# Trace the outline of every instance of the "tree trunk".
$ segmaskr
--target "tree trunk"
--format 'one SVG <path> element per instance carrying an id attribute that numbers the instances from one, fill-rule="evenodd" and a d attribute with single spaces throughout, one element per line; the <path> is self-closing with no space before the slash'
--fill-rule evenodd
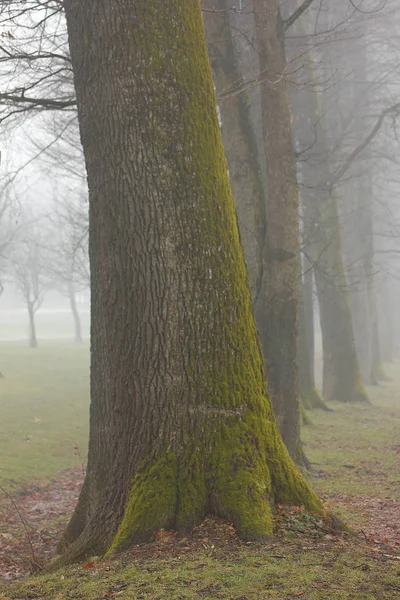
<path id="1" fill-rule="evenodd" d="M 301 288 L 301 292 L 299 308 L 299 329 L 298 352 L 298 367 L 299 389 L 300 398 L 305 409 L 312 409 L 317 408 L 328 411 L 331 411 L 324 402 L 315 386 L 314 369 L 314 344 L 313 339 L 310 343 L 310 334 L 314 334 L 313 327 L 312 290 L 312 281 L 308 276 L 307 281 L 305 275 Z M 311 301 L 311 311 L 307 305 Z M 311 285 L 311 299 L 310 296 L 310 283 Z M 312 326 L 310 328 L 310 321 L 312 322 Z"/>
<path id="2" fill-rule="evenodd" d="M 305 314 L 305 322 L 307 346 L 310 364 L 311 366 L 311 373 L 312 385 L 315 386 L 315 372 L 314 368 L 315 358 L 315 338 L 314 315 L 314 301 L 313 278 L 313 266 L 303 254 L 303 283 L 302 290 Z"/>
<path id="3" fill-rule="evenodd" d="M 221 130 L 228 167 L 230 181 L 238 215 L 239 225 L 249 276 L 253 300 L 259 295 L 263 273 L 263 249 L 266 238 L 266 202 L 261 177 L 256 137 L 251 117 L 247 91 L 238 92 L 244 83 L 231 28 L 229 5 L 228 0 L 203 0 L 202 7 L 206 10 L 203 15 L 209 55 L 222 124 Z"/>
<path id="4" fill-rule="evenodd" d="M 310 190 L 305 197 L 305 212 L 307 221 L 313 225 L 313 236 L 308 241 L 308 251 L 315 265 L 315 277 L 319 306 L 323 351 L 323 396 L 326 401 L 335 400 L 345 402 L 368 400 L 359 370 L 354 341 L 349 299 L 341 252 L 341 238 L 335 197 L 317 190 Z"/>
<path id="5" fill-rule="evenodd" d="M 328 141 L 321 113 L 319 97 L 315 90 L 302 89 L 301 92 L 293 89 L 292 96 L 295 135 L 300 152 L 299 171 L 302 179 L 303 237 L 304 253 L 313 266 L 319 306 L 323 351 L 323 398 L 327 401 L 334 400 L 346 402 L 368 400 L 360 373 L 355 347 L 349 296 L 342 255 L 342 243 L 335 192 L 330 183 L 332 178 L 330 170 Z M 300 27 L 300 33 L 306 41 L 306 30 Z M 313 54 L 310 48 L 308 56 L 312 65 Z"/>
<path id="6" fill-rule="evenodd" d="M 266 161 L 267 197 L 267 242 L 264 246 L 263 276 L 259 295 L 255 304 L 255 312 L 267 368 L 269 391 L 280 431 L 283 439 L 292 457 L 299 451 L 299 413 L 297 359 L 297 341 L 300 264 L 298 199 L 297 177 L 293 146 L 290 109 L 285 77 L 286 61 L 283 42 L 283 29 L 278 0 L 254 0 L 253 6 L 260 70 L 262 119 Z"/>
<path id="7" fill-rule="evenodd" d="M 384 366 L 382 361 L 380 345 L 381 345 L 377 314 L 377 309 L 375 304 L 375 318 L 373 322 L 373 335 L 372 358 L 372 372 L 374 377 L 377 381 L 389 379 L 385 372 Z"/>
<path id="8" fill-rule="evenodd" d="M 80 343 L 82 342 L 82 338 L 81 323 L 79 313 L 77 307 L 74 287 L 72 282 L 68 282 L 68 293 L 71 311 L 73 316 L 75 329 L 75 342 Z"/>
<path id="9" fill-rule="evenodd" d="M 275 502 L 295 502 L 320 511 L 320 504 L 292 462 L 280 438 L 266 392 L 263 362 L 252 312 L 250 291 L 220 134 L 199 2 L 148 0 L 144 3 L 127 0 L 100 3 L 96 0 L 64 0 L 77 96 L 79 122 L 89 183 L 91 286 L 91 416 L 87 473 L 79 502 L 63 538 L 64 560 L 123 549 L 163 527 L 185 532 L 209 513 L 231 520 L 245 538 L 260 538 L 272 532 L 271 506 Z"/>
<path id="10" fill-rule="evenodd" d="M 286 284 L 288 298 L 293 297 L 293 287 L 298 284 L 290 277 L 270 278 L 277 270 L 270 271 L 267 262 L 272 259 L 267 249 L 267 206 L 261 178 L 256 136 L 250 114 L 250 107 L 246 91 L 237 92 L 244 83 L 235 46 L 230 20 L 229 3 L 225 0 L 207 0 L 202 4 L 205 9 L 204 20 L 210 59 L 213 70 L 213 77 L 220 108 L 222 124 L 222 135 L 232 189 L 236 204 L 240 229 L 249 275 L 257 326 L 261 336 L 262 348 L 266 364 L 270 395 L 283 439 L 292 457 L 303 462 L 303 455 L 300 451 L 299 428 L 294 422 L 298 414 L 298 395 L 293 352 L 286 350 L 286 345 L 293 344 L 293 337 L 297 335 L 290 328 L 295 326 L 296 311 L 291 321 L 287 321 L 285 330 L 281 329 L 277 343 L 272 344 L 266 333 L 270 325 L 268 315 L 272 308 L 269 304 L 272 298 L 275 304 L 286 295 L 283 290 Z M 268 110 L 273 111 L 282 98 L 283 91 L 280 86 L 270 94 L 279 96 Z M 277 214 L 273 218 L 286 220 L 285 207 Z M 282 53 L 282 46 L 277 44 L 273 50 Z M 286 309 L 278 305 L 273 314 Z M 270 214 L 272 231 L 276 224 Z M 278 194 L 277 185 L 269 192 Z M 275 118 L 282 118 L 281 109 Z M 295 312 L 297 308 L 295 303 L 290 306 Z M 268 111 L 268 119 L 274 120 L 274 113 L 270 117 Z M 269 168 L 269 174 L 276 164 Z M 266 139 L 264 143 L 272 143 Z"/>
<path id="11" fill-rule="evenodd" d="M 379 292 L 378 303 L 380 311 L 380 317 L 379 321 L 380 329 L 380 345 L 382 361 L 388 363 L 392 363 L 394 358 L 395 336 L 395 327 L 393 315 L 393 305 L 391 283 L 389 276 L 386 275 L 381 278 L 381 283 L 379 287 Z"/>
<path id="12" fill-rule="evenodd" d="M 36 348 L 38 344 L 37 343 L 36 333 L 35 320 L 35 312 L 34 307 L 32 302 L 28 300 L 27 302 L 27 306 L 29 321 L 29 347 L 32 348 Z"/>

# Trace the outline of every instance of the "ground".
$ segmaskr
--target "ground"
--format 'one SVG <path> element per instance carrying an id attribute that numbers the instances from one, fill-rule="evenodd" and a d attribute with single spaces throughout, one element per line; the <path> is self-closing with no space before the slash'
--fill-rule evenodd
<path id="1" fill-rule="evenodd" d="M 75 504 L 83 476 L 88 428 L 88 345 L 75 345 L 71 342 L 42 341 L 37 350 L 30 350 L 21 342 L 0 342 L 1 370 L 6 378 L 0 380 L 0 573 L 2 580 L 0 599 L 19 600 L 109 599 L 136 600 L 220 599 L 232 600 L 295 599 L 318 600 L 352 598 L 358 600 L 394 599 L 400 596 L 400 364 L 386 367 L 393 380 L 369 390 L 371 406 L 332 405 L 334 413 L 311 412 L 312 425 L 303 428 L 302 437 L 314 472 L 308 476 L 314 488 L 334 510 L 354 529 L 354 533 L 336 533 L 325 528 L 318 519 L 300 509 L 279 511 L 275 518 L 276 535 L 266 544 L 243 543 L 228 523 L 209 519 L 188 538 L 179 541 L 172 533 L 161 531 L 151 543 L 135 547 L 117 559 L 105 561 L 95 557 L 86 563 L 62 569 L 52 574 L 21 579 L 30 571 L 41 572 L 41 567 L 54 551 L 56 540 Z"/>

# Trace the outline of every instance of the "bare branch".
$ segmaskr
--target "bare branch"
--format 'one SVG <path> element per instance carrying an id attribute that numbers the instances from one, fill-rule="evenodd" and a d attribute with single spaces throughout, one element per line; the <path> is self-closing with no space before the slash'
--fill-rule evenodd
<path id="1" fill-rule="evenodd" d="M 302 4 L 293 12 L 291 16 L 286 19 L 283 23 L 284 29 L 285 31 L 294 24 L 311 5 L 314 1 L 315 0 L 304 0 Z"/>

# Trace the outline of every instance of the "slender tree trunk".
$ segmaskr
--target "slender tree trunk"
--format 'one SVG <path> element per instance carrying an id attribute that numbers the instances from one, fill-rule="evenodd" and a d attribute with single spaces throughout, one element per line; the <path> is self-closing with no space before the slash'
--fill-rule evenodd
<path id="1" fill-rule="evenodd" d="M 290 109 L 285 77 L 286 61 L 283 42 L 283 29 L 278 0 L 254 0 L 253 6 L 260 70 L 262 119 L 266 161 L 267 195 L 267 243 L 264 247 L 264 270 L 261 289 L 255 304 L 255 311 L 267 367 L 269 390 L 282 437 L 292 456 L 299 452 L 299 413 L 297 359 L 298 311 L 300 267 L 299 229 L 297 177 L 293 146 Z"/>
<path id="2" fill-rule="evenodd" d="M 231 520 L 246 538 L 259 538 L 272 533 L 271 503 L 292 501 L 320 511 L 320 504 L 294 466 L 280 438 L 266 391 L 263 361 L 252 311 L 250 291 L 220 134 L 199 2 L 117 0 L 100 4 L 97 0 L 64 0 L 78 105 L 78 114 L 88 176 L 90 212 L 91 308 L 91 417 L 87 474 L 79 501 L 61 545 L 68 548 L 63 560 L 118 550 L 145 539 L 162 527 L 184 532 L 210 513 Z"/>
<path id="3" fill-rule="evenodd" d="M 388 376 L 386 375 L 381 355 L 381 344 L 380 335 L 377 315 L 373 322 L 373 340 L 372 363 L 372 369 L 373 375 L 377 381 L 382 380 L 387 380 Z M 375 305 L 376 316 L 377 314 L 377 310 Z"/>
<path id="4" fill-rule="evenodd" d="M 27 302 L 27 306 L 29 321 L 29 347 L 32 348 L 36 348 L 38 344 L 37 343 L 36 333 L 35 318 L 35 312 L 33 304 L 29 299 Z"/>
<path id="5" fill-rule="evenodd" d="M 350 294 L 353 328 L 358 361 L 363 380 L 369 384 L 377 383 L 372 369 L 373 347 L 373 307 L 375 291 L 374 276 L 374 238 L 372 209 L 373 205 L 372 178 L 373 161 L 369 159 L 367 147 L 363 152 L 360 160 L 352 161 L 350 174 L 341 185 L 341 200 L 340 204 L 344 259 Z M 351 120 L 352 134 L 352 145 L 357 146 L 365 139 L 366 116 L 372 112 L 369 104 L 368 59 L 364 36 L 357 37 L 343 42 L 344 51 L 340 60 L 344 60 L 343 69 L 351 68 L 353 76 L 345 86 L 339 87 L 340 93 L 338 99 L 339 112 L 348 110 L 348 106 L 358 107 L 353 112 Z M 368 26 L 368 21 L 358 24 L 365 30 Z"/>
<path id="6" fill-rule="evenodd" d="M 323 410 L 330 411 L 315 386 L 314 367 L 314 333 L 313 310 L 312 272 L 309 266 L 303 278 L 303 282 L 301 286 L 301 292 L 299 308 L 299 330 L 298 353 L 299 391 L 301 400 L 305 409 L 311 409 L 318 408 Z M 306 258 L 305 262 L 308 267 L 308 261 Z"/>
<path id="7" fill-rule="evenodd" d="M 304 283 L 301 289 L 301 293 L 299 307 L 299 328 L 298 351 L 298 369 L 299 391 L 301 401 L 306 409 L 312 409 L 309 398 L 310 391 L 313 387 L 312 376 L 312 370 L 310 362 L 311 358 L 309 352 L 306 317 L 305 302 Z"/>
<path id="8" fill-rule="evenodd" d="M 312 237 L 308 241 L 308 252 L 315 265 L 315 277 L 319 306 L 323 351 L 323 396 L 325 400 L 335 400 L 346 402 L 367 400 L 365 389 L 360 375 L 354 341 L 349 298 L 341 251 L 341 238 L 335 197 L 325 193 L 321 190 L 315 189 L 308 192 L 304 199 L 306 219 L 312 226 Z"/>
<path id="9" fill-rule="evenodd" d="M 391 291 L 391 283 L 388 277 L 386 275 L 381 283 L 379 290 L 379 298 L 378 303 L 380 310 L 380 317 L 379 321 L 380 327 L 380 342 L 381 354 L 383 362 L 392 363 L 394 358 L 395 335 L 395 330 L 393 314 L 393 303 Z"/>
<path id="10" fill-rule="evenodd" d="M 280 302 L 279 298 L 285 297 L 284 286 L 288 284 L 287 293 L 289 298 L 293 296 L 293 287 L 297 285 L 287 274 L 284 278 L 273 278 L 276 268 L 271 271 L 268 262 L 272 260 L 267 248 L 267 206 L 261 178 L 256 136 L 250 114 L 250 108 L 246 91 L 238 93 L 243 81 L 230 21 L 229 3 L 225 0 L 206 0 L 202 6 L 208 10 L 204 13 L 204 21 L 215 86 L 220 108 L 222 124 L 222 135 L 232 188 L 238 212 L 239 225 L 247 263 L 258 330 L 261 334 L 262 349 L 265 359 L 270 392 L 280 431 L 292 457 L 303 463 L 303 455 L 300 450 L 299 427 L 293 423 L 298 416 L 298 393 L 293 352 L 287 350 L 285 345 L 292 344 L 296 333 L 291 330 L 295 325 L 296 313 L 286 323 L 286 330 L 281 329 L 278 341 L 273 345 L 266 333 L 270 325 L 269 313 L 274 309 L 269 304 L 272 298 L 275 303 Z M 269 95 L 278 96 L 267 110 L 273 113 L 267 119 L 282 118 L 282 108 L 275 116 L 273 112 L 281 99 L 285 100 L 284 89 L 280 86 Z M 276 44 L 273 49 L 284 62 L 281 44 Z M 275 218 L 285 220 L 287 216 L 283 207 L 279 214 L 275 214 Z M 269 175 L 276 165 L 276 158 L 270 158 Z M 269 192 L 279 194 L 278 183 Z M 274 312 L 287 310 L 277 305 Z M 271 230 L 274 230 L 274 220 L 271 220 Z M 291 308 L 296 311 L 298 306 L 294 303 Z M 289 220 L 294 218 L 289 211 Z M 263 100 L 269 103 L 269 97 Z M 264 141 L 271 144 L 269 138 Z"/>
<path id="11" fill-rule="evenodd" d="M 68 290 L 69 300 L 70 306 L 74 321 L 75 331 L 75 342 L 80 343 L 82 342 L 82 336 L 80 316 L 77 307 L 74 287 L 72 282 L 68 282 Z"/>
<path id="12" fill-rule="evenodd" d="M 308 354 L 311 367 L 311 377 L 312 385 L 315 386 L 315 374 L 314 370 L 315 356 L 315 339 L 314 316 L 314 303 L 313 280 L 313 266 L 305 256 L 303 256 L 303 269 L 304 273 L 303 278 L 303 285 L 302 289 L 304 305 L 306 334 Z"/>

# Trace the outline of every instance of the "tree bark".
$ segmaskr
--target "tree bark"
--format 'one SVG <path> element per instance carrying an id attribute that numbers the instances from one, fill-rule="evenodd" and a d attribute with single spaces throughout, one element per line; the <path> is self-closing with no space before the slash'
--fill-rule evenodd
<path id="1" fill-rule="evenodd" d="M 238 215 L 239 227 L 248 270 L 253 301 L 259 296 L 263 274 L 263 249 L 266 242 L 266 201 L 261 176 L 256 138 L 250 112 L 249 98 L 246 91 L 239 91 L 244 83 L 231 26 L 228 0 L 203 0 L 202 7 L 207 10 L 203 13 L 204 23 L 209 55 L 222 124 L 221 130 L 230 181 Z"/>
<path id="2" fill-rule="evenodd" d="M 267 197 L 267 242 L 264 246 L 264 266 L 260 292 L 255 304 L 255 312 L 267 368 L 269 391 L 282 437 L 292 456 L 299 452 L 299 417 L 297 352 L 299 284 L 300 277 L 299 217 L 297 176 L 293 145 L 290 110 L 285 78 L 286 60 L 284 48 L 283 27 L 278 0 L 254 0 L 253 4 L 260 73 L 262 122 L 266 161 Z"/>
<path id="3" fill-rule="evenodd" d="M 91 401 L 89 454 L 86 479 L 75 511 L 60 546 L 65 550 L 63 561 L 123 549 L 163 527 L 185 532 L 209 513 L 231 520 L 245 538 L 260 538 L 272 532 L 271 507 L 274 502 L 294 502 L 321 511 L 321 505 L 291 461 L 279 435 L 266 391 L 264 367 L 251 306 L 251 297 L 219 128 L 199 2 L 178 0 L 135 2 L 124 0 L 102 3 L 95 0 L 64 0 L 77 96 L 79 122 L 88 176 L 90 213 L 91 307 Z"/>
<path id="4" fill-rule="evenodd" d="M 29 299 L 27 302 L 27 306 L 29 321 L 29 347 L 32 348 L 36 348 L 38 344 L 37 343 L 36 331 L 35 320 L 35 312 L 33 304 Z"/>
<path id="5" fill-rule="evenodd" d="M 214 82 L 219 103 L 222 123 L 222 135 L 232 189 L 236 204 L 240 229 L 249 275 L 257 326 L 260 333 L 263 353 L 265 359 L 270 394 L 282 437 L 292 457 L 297 461 L 303 462 L 303 455 L 300 449 L 299 428 L 294 421 L 299 417 L 296 366 L 293 362 L 293 351 L 286 349 L 296 338 L 295 328 L 297 304 L 293 303 L 290 308 L 294 311 L 291 320 L 285 320 L 285 329 L 281 328 L 278 341 L 273 344 L 266 332 L 271 325 L 268 316 L 272 310 L 275 316 L 281 311 L 286 315 L 286 309 L 281 306 L 272 307 L 269 302 L 281 303 L 282 297 L 292 298 L 297 281 L 293 282 L 292 272 L 282 275 L 283 271 L 281 263 L 271 270 L 267 263 L 273 259 L 267 248 L 267 217 L 268 209 L 262 183 L 256 137 L 250 113 L 247 91 L 237 92 L 244 84 L 230 21 L 229 1 L 223 0 L 206 0 L 202 6 L 208 10 L 203 15 Z M 276 106 L 286 99 L 284 89 L 279 85 L 263 100 L 268 103 L 273 96 L 275 103 L 266 109 L 268 122 L 275 119 L 290 118 L 282 108 L 275 114 Z M 280 212 L 276 213 L 278 194 L 283 191 L 278 182 L 268 191 L 276 196 L 275 207 L 271 205 L 271 232 L 275 226 L 275 221 L 280 219 L 288 223 L 287 238 L 289 234 L 289 224 L 293 218 L 289 204 L 289 214 L 286 214 L 286 205 L 282 206 Z M 270 52 L 279 52 L 279 59 L 284 61 L 281 44 L 276 43 Z M 275 159 L 270 157 L 269 177 L 276 166 Z M 273 278 L 279 267 L 282 277 Z M 265 144 L 271 145 L 271 138 L 265 138 Z M 275 243 L 275 250 L 281 250 Z M 282 177 L 286 176 L 282 170 Z"/>
<path id="6" fill-rule="evenodd" d="M 73 283 L 69 281 L 68 284 L 68 294 L 71 311 L 74 320 L 75 334 L 75 342 L 80 343 L 82 342 L 82 336 L 81 323 L 79 313 L 77 307 L 74 288 Z"/>

